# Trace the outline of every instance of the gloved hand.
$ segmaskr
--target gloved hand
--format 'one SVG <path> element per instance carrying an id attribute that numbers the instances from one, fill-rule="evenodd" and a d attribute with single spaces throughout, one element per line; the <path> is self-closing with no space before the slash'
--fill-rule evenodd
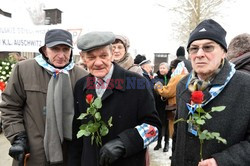
<path id="1" fill-rule="evenodd" d="M 100 150 L 100 165 L 103 166 L 107 166 L 109 165 L 121 157 L 125 154 L 125 148 L 123 143 L 120 138 L 116 138 L 116 139 L 110 141 L 105 144 Z"/>
<path id="2" fill-rule="evenodd" d="M 13 158 L 21 163 L 23 163 L 24 158 L 25 154 L 29 152 L 28 143 L 28 141 L 27 136 L 25 132 L 20 132 L 15 138 L 14 143 L 13 141 L 12 145 L 9 150 L 9 155 Z"/>

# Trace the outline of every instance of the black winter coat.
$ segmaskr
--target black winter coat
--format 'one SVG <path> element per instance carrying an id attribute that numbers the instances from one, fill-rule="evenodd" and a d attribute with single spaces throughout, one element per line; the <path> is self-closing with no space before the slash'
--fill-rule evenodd
<path id="1" fill-rule="evenodd" d="M 219 143 L 215 140 L 205 140 L 203 146 L 203 159 L 214 158 L 219 166 L 250 166 L 250 160 L 250 104 L 249 100 L 250 96 L 250 77 L 248 74 L 237 71 L 236 72 L 228 83 L 220 93 L 216 97 L 202 108 L 206 111 L 210 111 L 212 107 L 219 106 L 227 106 L 222 112 L 215 112 L 211 113 L 212 118 L 206 121 L 205 125 L 203 125 L 203 129 L 206 129 L 210 132 L 219 132 L 221 137 L 227 139 L 227 144 Z M 188 126 L 186 122 L 179 122 L 175 125 L 173 145 L 174 146 L 171 166 L 197 166 L 200 159 L 199 155 L 200 147 L 199 139 L 187 131 Z M 189 75 L 179 82 L 177 89 L 177 104 L 176 119 L 182 118 L 187 119 L 188 115 L 186 104 L 190 102 L 190 92 L 186 87 L 186 83 Z M 224 84 L 226 80 L 231 68 L 227 60 L 221 70 L 211 83 L 212 86 Z M 212 96 L 207 92 L 204 100 L 208 99 Z"/>
<path id="2" fill-rule="evenodd" d="M 167 103 L 167 98 L 166 100 L 162 100 L 160 95 L 155 92 L 154 91 L 154 96 L 156 105 L 156 109 L 158 113 L 160 118 L 163 125 L 165 125 L 165 124 L 167 121 L 167 119 L 163 119 L 163 118 L 167 117 L 162 114 L 166 114 L 166 112 L 165 108 Z M 167 74 L 167 79 L 165 83 L 164 78 L 164 76 L 160 74 L 159 70 L 157 73 L 157 75 L 153 80 L 154 84 L 155 83 L 159 81 L 163 84 L 161 85 L 167 85 L 168 82 L 170 78 L 169 78 Z"/>

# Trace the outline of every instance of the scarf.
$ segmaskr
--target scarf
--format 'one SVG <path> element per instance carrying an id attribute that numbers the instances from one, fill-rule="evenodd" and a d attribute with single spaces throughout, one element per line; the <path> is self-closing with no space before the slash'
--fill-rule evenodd
<path id="1" fill-rule="evenodd" d="M 196 90 L 204 91 L 205 90 L 210 86 L 210 83 L 220 71 L 224 65 L 224 58 L 219 68 L 215 71 L 213 75 L 209 77 L 206 81 L 200 80 L 197 78 L 195 73 L 193 70 L 189 77 L 187 82 L 186 87 L 192 92 Z M 211 96 L 211 98 L 204 103 L 203 102 L 202 107 L 208 103 L 218 95 L 224 88 L 228 83 L 235 73 L 236 72 L 235 67 L 235 65 L 231 63 L 229 63 L 231 68 L 231 71 L 230 71 L 228 76 L 224 84 L 222 85 L 215 85 L 210 88 L 209 92 Z M 192 108 L 191 107 L 189 104 L 187 104 L 188 110 L 189 108 L 189 112 L 194 113 L 195 109 Z M 194 111 L 190 111 L 190 110 L 194 109 L 192 110 Z"/>
<path id="2" fill-rule="evenodd" d="M 134 62 L 133 58 L 131 57 L 129 53 L 127 53 L 123 56 L 124 57 L 117 61 L 113 61 L 116 62 L 120 66 L 125 69 L 127 70 L 133 66 Z"/>
<path id="3" fill-rule="evenodd" d="M 73 60 L 69 65 L 62 69 L 58 69 L 49 64 L 43 59 L 42 55 L 38 55 L 40 56 L 35 57 L 36 62 L 42 67 L 50 74 L 52 75 L 48 85 L 48 88 L 46 100 L 46 120 L 45 127 L 44 146 L 45 154 L 48 162 L 53 164 L 54 163 L 59 163 L 63 162 L 63 158 L 62 145 L 64 138 L 68 139 L 72 139 L 72 123 L 74 112 L 73 113 L 74 108 L 73 101 L 73 92 L 71 84 L 69 72 L 74 66 Z"/>
<path id="4" fill-rule="evenodd" d="M 210 83 L 214 78 L 220 71 L 221 69 L 224 65 L 224 59 L 223 59 L 220 66 L 219 67 L 212 75 L 205 80 L 200 80 L 197 76 L 197 75 L 193 69 L 192 72 L 190 76 L 190 78 L 187 85 L 188 85 L 189 92 L 190 91 L 192 92 L 197 90 L 202 91 L 204 91 L 210 84 Z"/>

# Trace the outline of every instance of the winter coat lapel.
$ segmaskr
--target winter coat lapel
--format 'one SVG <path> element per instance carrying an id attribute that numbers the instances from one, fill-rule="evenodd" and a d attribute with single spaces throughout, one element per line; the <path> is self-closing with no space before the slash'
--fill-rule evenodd
<path id="1" fill-rule="evenodd" d="M 89 74 L 86 79 L 86 81 L 84 81 L 83 90 L 83 92 L 86 92 L 83 94 L 93 94 L 95 99 L 97 96 L 95 89 L 95 77 L 93 75 Z"/>

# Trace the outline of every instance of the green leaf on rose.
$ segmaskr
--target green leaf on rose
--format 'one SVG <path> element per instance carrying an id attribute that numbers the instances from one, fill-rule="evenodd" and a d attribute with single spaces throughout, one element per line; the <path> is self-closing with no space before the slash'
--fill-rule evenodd
<path id="1" fill-rule="evenodd" d="M 215 138 L 219 141 L 217 142 L 222 142 L 223 144 L 227 144 L 227 140 L 221 137 L 219 137 Z"/>
<path id="2" fill-rule="evenodd" d="M 91 145 L 93 145 L 93 142 L 95 138 L 95 136 L 92 132 L 91 141 Z"/>
<path id="3" fill-rule="evenodd" d="M 202 132 L 198 135 L 200 137 L 198 138 L 202 140 L 206 139 L 206 133 Z"/>
<path id="4" fill-rule="evenodd" d="M 100 125 L 99 123 L 90 123 L 92 124 L 88 124 L 87 128 L 89 132 L 93 133 L 97 131 Z"/>
<path id="5" fill-rule="evenodd" d="M 85 136 L 89 136 L 91 133 L 89 131 L 85 130 L 79 130 L 77 134 L 77 138 L 79 138 L 83 136 L 84 135 Z"/>
<path id="6" fill-rule="evenodd" d="M 208 113 L 207 113 L 203 116 L 207 119 L 211 119 L 213 117 Z"/>
<path id="7" fill-rule="evenodd" d="M 100 130 L 101 137 L 102 136 L 104 136 L 108 134 L 109 130 L 105 124 L 102 124 Z"/>
<path id="8" fill-rule="evenodd" d="M 77 119 L 81 120 L 85 118 L 88 114 L 86 113 L 81 113 L 79 117 Z"/>
<path id="9" fill-rule="evenodd" d="M 113 126 L 112 121 L 112 116 L 111 116 L 108 121 L 108 126 L 111 127 Z"/>
<path id="10" fill-rule="evenodd" d="M 226 107 L 227 106 L 216 106 L 218 107 L 213 107 L 211 108 L 211 112 L 219 112 L 223 111 Z"/>
<path id="11" fill-rule="evenodd" d="M 96 117 L 97 121 L 101 120 L 101 116 L 100 112 L 96 112 L 95 115 L 95 119 Z"/>
<path id="12" fill-rule="evenodd" d="M 87 114 L 95 115 L 94 114 L 96 113 L 96 109 L 95 108 L 91 106 L 91 108 L 90 106 L 87 110 Z"/>
<path id="13" fill-rule="evenodd" d="M 100 109 L 102 106 L 101 98 L 96 98 L 93 103 L 93 106 L 98 109 Z"/>
<path id="14" fill-rule="evenodd" d="M 201 125 L 205 124 L 205 120 L 201 119 L 197 119 L 196 122 L 197 124 Z"/>

